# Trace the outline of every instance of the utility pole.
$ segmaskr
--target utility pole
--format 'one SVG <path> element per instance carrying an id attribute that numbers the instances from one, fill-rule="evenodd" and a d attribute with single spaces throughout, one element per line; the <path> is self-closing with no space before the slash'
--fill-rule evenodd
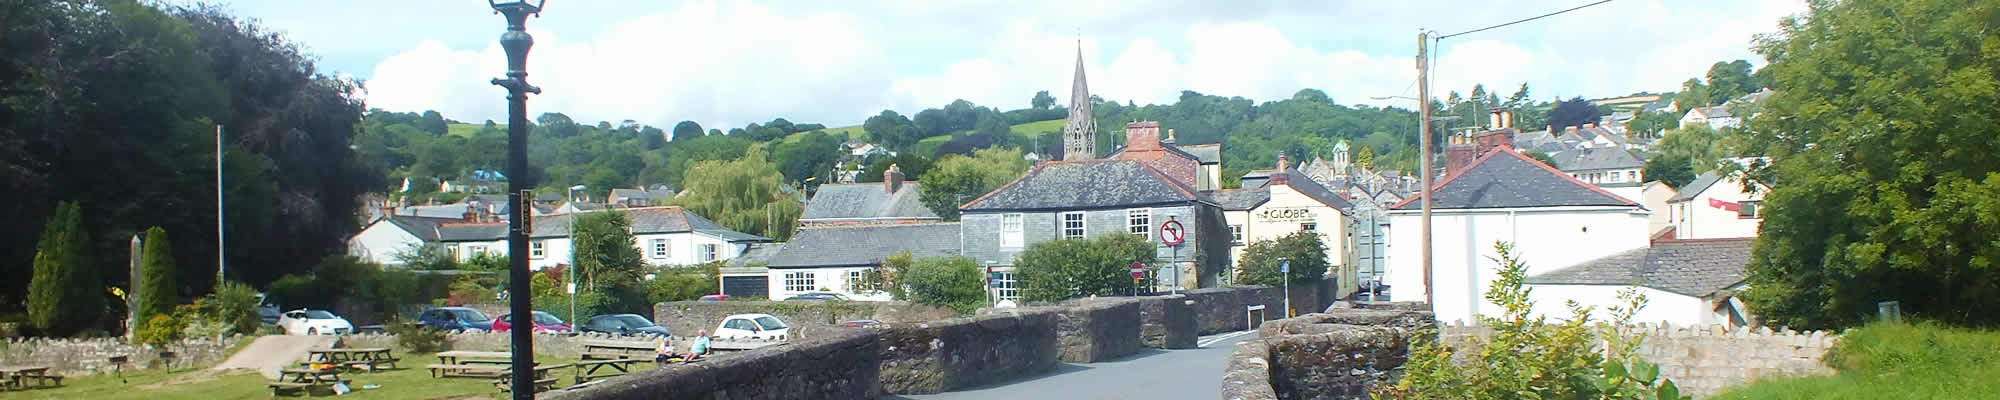
<path id="1" fill-rule="evenodd" d="M 527 200 L 533 199 L 525 184 L 525 178 L 528 174 L 526 143 L 528 139 L 526 97 L 530 93 L 540 94 L 540 89 L 525 82 L 526 60 L 534 39 L 525 30 L 525 22 L 530 15 L 538 15 L 545 3 L 529 4 L 525 0 L 497 4 L 489 0 L 489 7 L 506 18 L 508 25 L 500 40 L 508 60 L 506 78 L 491 79 L 491 83 L 508 89 L 509 110 L 507 163 L 508 187 L 513 212 L 509 219 L 508 246 L 510 282 L 508 286 L 511 315 L 524 317 L 514 322 L 532 321 L 532 310 L 528 258 L 529 248 L 528 235 L 532 228 Z M 535 396 L 533 371 L 535 364 L 531 329 L 515 329 L 511 332 L 511 393 L 515 400 L 532 400 Z"/>
<path id="2" fill-rule="evenodd" d="M 1420 198 L 1421 208 L 1421 243 L 1420 248 L 1423 272 L 1425 302 L 1434 305 L 1432 283 L 1432 234 L 1431 230 L 1432 202 L 1431 194 L 1433 174 L 1432 145 L 1430 130 L 1431 113 L 1428 78 L 1428 64 L 1427 47 L 1429 38 L 1427 32 L 1420 32 L 1416 61 L 1418 72 L 1418 94 L 1421 113 L 1419 124 L 1421 168 L 1420 174 L 1421 178 Z"/>
<path id="3" fill-rule="evenodd" d="M 223 126 L 219 124 L 216 127 L 216 192 L 217 214 L 217 226 L 218 268 L 215 287 L 219 289 L 225 279 L 226 265 L 226 255 L 224 214 L 223 159 Z"/>

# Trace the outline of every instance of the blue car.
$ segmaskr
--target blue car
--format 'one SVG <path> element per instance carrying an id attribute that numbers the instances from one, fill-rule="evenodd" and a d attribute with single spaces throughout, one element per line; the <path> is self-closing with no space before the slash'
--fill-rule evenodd
<path id="1" fill-rule="evenodd" d="M 493 320 L 477 310 L 464 307 L 441 307 L 426 310 L 419 315 L 418 322 L 423 325 L 429 326 L 439 330 L 455 332 L 483 332 L 493 330 Z"/>

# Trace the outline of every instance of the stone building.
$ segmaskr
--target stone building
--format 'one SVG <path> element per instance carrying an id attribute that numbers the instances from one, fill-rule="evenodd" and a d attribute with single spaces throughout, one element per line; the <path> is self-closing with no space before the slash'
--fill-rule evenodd
<path id="1" fill-rule="evenodd" d="M 1220 208 L 1180 181 L 1142 161 L 1109 159 L 1101 160 L 1051 162 L 1038 165 L 1013 182 L 961 206 L 962 253 L 997 272 L 1001 282 L 1011 281 L 1015 258 L 1028 246 L 1041 241 L 1118 234 L 1140 235 L 1155 244 L 1158 264 L 1178 267 L 1160 269 L 1160 285 L 1172 285 L 1177 271 L 1181 288 L 1211 287 L 1228 264 L 1229 234 Z M 1167 221 L 1178 221 L 1186 231 L 1184 243 L 1171 247 L 1161 241 L 1158 228 Z M 998 297 L 1007 300 L 1014 294 L 1003 289 Z"/>
<path id="2" fill-rule="evenodd" d="M 1299 232 L 1316 233 L 1325 247 L 1329 265 L 1336 267 L 1328 270 L 1327 277 L 1335 281 L 1335 295 L 1345 297 L 1359 287 L 1353 248 L 1355 240 L 1352 212 L 1354 205 L 1301 171 L 1290 166 L 1285 156 L 1279 155 L 1276 169 L 1264 171 L 1265 183 L 1255 187 L 1206 193 L 1223 209 L 1232 237 L 1230 261 L 1235 266 L 1249 244 L 1256 241 L 1273 240 Z"/>
<path id="3" fill-rule="evenodd" d="M 1097 124 L 1093 116 L 1093 106 L 1086 82 L 1081 49 L 1079 43 L 1071 96 L 1068 108 L 1069 116 L 1063 128 L 1063 160 L 1088 160 L 1096 157 L 1096 146 Z"/>

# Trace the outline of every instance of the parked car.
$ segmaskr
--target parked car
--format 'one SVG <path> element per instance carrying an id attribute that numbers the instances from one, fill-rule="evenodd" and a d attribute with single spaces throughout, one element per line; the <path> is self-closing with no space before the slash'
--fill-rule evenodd
<path id="1" fill-rule="evenodd" d="M 756 314 L 737 314 L 727 316 L 721 324 L 713 332 L 711 336 L 723 338 L 751 338 L 771 340 L 778 340 L 786 338 L 790 327 L 774 316 L 767 314 Z"/>
<path id="2" fill-rule="evenodd" d="M 336 335 L 353 333 L 353 326 L 350 322 L 327 311 L 314 309 L 299 309 L 282 314 L 277 324 L 285 333 L 293 335 L 318 335 L 327 334 Z"/>
<path id="3" fill-rule="evenodd" d="M 257 294 L 258 303 L 256 310 L 263 323 L 268 324 L 276 324 L 283 314 L 279 307 L 270 301 L 264 293 Z"/>
<path id="4" fill-rule="evenodd" d="M 572 330 L 570 325 L 554 315 L 543 311 L 532 311 L 532 317 L 533 331 L 539 333 L 568 333 Z M 492 332 L 505 332 L 512 328 L 511 314 L 504 314 L 492 320 Z"/>
<path id="5" fill-rule="evenodd" d="M 712 302 L 727 301 L 730 296 L 725 294 L 715 294 L 713 295 L 705 295 L 700 297 L 698 301 L 708 302 Z"/>
<path id="6" fill-rule="evenodd" d="M 493 326 L 493 321 L 481 312 L 474 309 L 463 307 L 443 307 L 429 309 L 421 313 L 418 319 L 420 324 L 446 331 L 463 332 L 467 331 L 480 332 L 491 330 Z"/>
<path id="7" fill-rule="evenodd" d="M 838 300 L 850 300 L 845 296 L 840 294 L 828 292 L 812 292 L 792 296 L 783 300 L 788 301 L 815 301 Z"/>
<path id="8" fill-rule="evenodd" d="M 668 328 L 658 325 L 644 317 L 636 314 L 611 314 L 594 316 L 588 319 L 580 325 L 580 332 L 594 332 L 621 335 L 646 336 L 670 336 L 671 332 Z"/>

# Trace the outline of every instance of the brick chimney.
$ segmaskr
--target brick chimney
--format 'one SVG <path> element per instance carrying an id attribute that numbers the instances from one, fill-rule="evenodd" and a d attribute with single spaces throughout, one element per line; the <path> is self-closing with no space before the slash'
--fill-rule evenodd
<path id="1" fill-rule="evenodd" d="M 1456 173 L 1472 163 L 1478 157 L 1477 148 L 1470 138 L 1459 136 L 1449 136 L 1446 148 L 1446 166 L 1445 175 L 1449 176 Z"/>
<path id="2" fill-rule="evenodd" d="M 1140 121 L 1131 123 L 1126 126 L 1126 151 L 1148 151 L 1161 149 L 1160 143 L 1159 126 L 1158 121 Z"/>
<path id="3" fill-rule="evenodd" d="M 1286 156 L 1282 153 L 1277 155 L 1276 164 L 1276 168 L 1268 177 L 1267 181 L 1272 185 L 1288 185 L 1288 170 L 1289 166 Z"/>
<path id="4" fill-rule="evenodd" d="M 885 191 L 892 194 L 898 191 L 902 187 L 904 179 L 904 175 L 895 164 L 891 164 L 884 172 L 883 182 Z"/>
<path id="5" fill-rule="evenodd" d="M 468 204 L 465 211 L 462 214 L 462 222 L 475 223 L 480 222 L 480 213 L 478 209 L 472 205 Z"/>

